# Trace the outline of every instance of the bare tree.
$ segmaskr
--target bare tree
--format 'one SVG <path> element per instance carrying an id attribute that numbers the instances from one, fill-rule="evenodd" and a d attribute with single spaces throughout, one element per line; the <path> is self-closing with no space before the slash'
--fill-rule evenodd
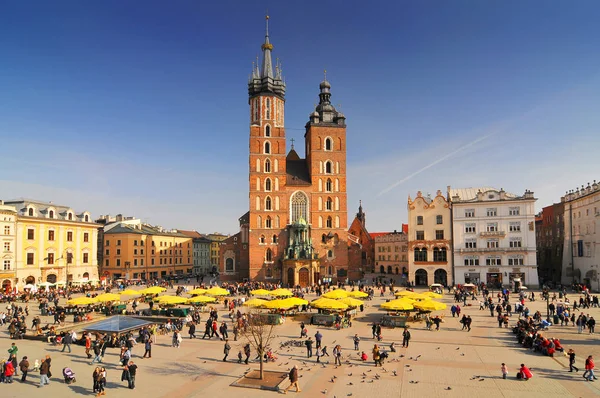
<path id="1" fill-rule="evenodd" d="M 270 323 L 265 315 L 257 310 L 252 310 L 247 314 L 248 318 L 248 323 L 246 329 L 242 331 L 242 335 L 256 351 L 260 359 L 260 379 L 264 380 L 264 374 L 263 370 L 264 364 L 264 357 L 267 348 L 276 337 L 274 329 L 275 325 Z"/>

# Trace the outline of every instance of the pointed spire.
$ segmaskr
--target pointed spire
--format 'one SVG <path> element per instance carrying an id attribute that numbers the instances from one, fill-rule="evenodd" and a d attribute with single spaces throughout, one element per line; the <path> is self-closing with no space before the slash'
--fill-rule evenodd
<path id="1" fill-rule="evenodd" d="M 273 47 L 269 40 L 268 24 L 270 16 L 266 15 L 266 27 L 265 42 L 261 47 L 263 51 L 263 60 L 261 74 L 261 78 L 268 77 L 273 78 L 273 74 L 271 54 Z"/>

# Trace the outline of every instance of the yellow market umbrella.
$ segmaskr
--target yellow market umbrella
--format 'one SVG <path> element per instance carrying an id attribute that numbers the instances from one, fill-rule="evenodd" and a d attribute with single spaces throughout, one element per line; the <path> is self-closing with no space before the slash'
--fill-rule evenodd
<path id="1" fill-rule="evenodd" d="M 364 302 L 360 300 L 351 297 L 347 297 L 339 300 L 338 301 L 347 305 L 350 307 L 358 307 L 364 304 Z"/>
<path id="2" fill-rule="evenodd" d="M 383 303 L 380 307 L 383 309 L 393 311 L 409 311 L 414 309 L 414 307 L 412 303 L 408 301 L 401 299 L 396 299 L 398 300 L 393 300 L 389 302 Z"/>
<path id="3" fill-rule="evenodd" d="M 254 308 L 260 307 L 267 303 L 268 301 L 266 300 L 255 298 L 249 300 L 244 302 L 243 306 Z"/>
<path id="4" fill-rule="evenodd" d="M 250 292 L 252 295 L 257 296 L 263 296 L 270 295 L 271 291 L 264 289 L 258 289 Z"/>
<path id="5" fill-rule="evenodd" d="M 144 294 L 157 294 L 165 291 L 168 289 L 161 287 L 157 286 L 153 286 L 139 291 L 139 293 Z"/>
<path id="6" fill-rule="evenodd" d="M 270 309 L 287 309 L 291 308 L 295 306 L 293 304 L 280 299 L 275 299 L 277 300 L 267 301 L 267 302 L 263 304 L 263 308 Z"/>
<path id="7" fill-rule="evenodd" d="M 438 299 L 443 297 L 443 295 L 438 293 L 432 292 L 434 291 L 428 291 L 430 292 L 426 292 L 422 293 L 422 295 L 427 296 L 434 299 Z"/>
<path id="8" fill-rule="evenodd" d="M 137 296 L 141 295 L 140 291 L 138 291 L 131 289 L 127 289 L 120 293 L 120 295 L 133 296 Z"/>
<path id="9" fill-rule="evenodd" d="M 283 301 L 292 305 L 292 306 L 296 306 L 307 305 L 308 303 L 308 301 L 297 297 L 291 297 L 283 300 Z"/>
<path id="10" fill-rule="evenodd" d="M 348 305 L 336 300 L 324 298 L 315 303 L 315 302 L 311 303 L 312 306 L 319 309 L 327 309 L 344 310 L 348 308 Z"/>
<path id="11" fill-rule="evenodd" d="M 423 293 L 416 293 L 408 297 L 414 300 L 431 300 L 431 297 Z"/>
<path id="12" fill-rule="evenodd" d="M 323 297 L 333 299 L 340 299 L 348 297 L 348 292 L 344 290 L 340 289 L 336 289 L 326 293 L 321 296 Z"/>
<path id="13" fill-rule="evenodd" d="M 425 300 L 418 302 L 414 303 L 414 307 L 420 309 L 418 310 L 427 311 L 436 311 L 443 310 L 447 308 L 447 305 L 443 303 L 438 302 L 431 300 Z"/>
<path id="14" fill-rule="evenodd" d="M 411 291 L 405 290 L 401 291 L 399 291 L 395 293 L 395 296 L 398 297 L 410 297 L 416 294 L 416 293 Z"/>
<path id="15" fill-rule="evenodd" d="M 116 301 L 120 301 L 121 298 L 120 295 L 111 293 L 105 293 L 97 296 L 96 299 L 99 302 L 105 302 Z"/>
<path id="16" fill-rule="evenodd" d="M 207 294 L 205 293 L 209 290 L 201 288 L 196 288 L 196 289 L 189 291 L 188 294 L 193 295 L 200 295 Z"/>
<path id="17" fill-rule="evenodd" d="M 187 303 L 196 304 L 201 304 L 205 303 L 214 302 L 216 301 L 216 298 L 207 296 L 198 295 L 187 300 L 189 302 Z"/>
<path id="18" fill-rule="evenodd" d="M 69 305 L 87 305 L 96 303 L 98 301 L 94 298 L 84 297 L 78 297 L 80 298 L 75 298 L 67 301 L 68 306 Z"/>
<path id="19" fill-rule="evenodd" d="M 187 299 L 182 297 L 165 295 L 158 298 L 157 301 L 160 304 L 170 305 L 183 304 L 187 302 L 188 301 Z"/>
<path id="20" fill-rule="evenodd" d="M 230 294 L 231 293 L 227 290 L 223 288 L 218 287 L 214 287 L 206 291 L 207 296 L 208 295 L 215 296 L 225 296 Z"/>
<path id="21" fill-rule="evenodd" d="M 279 297 L 284 297 L 293 296 L 293 294 L 290 290 L 281 288 L 271 291 L 268 294 L 272 296 Z"/>
<path id="22" fill-rule="evenodd" d="M 368 294 L 362 291 L 351 291 L 353 292 L 349 292 L 348 295 L 349 297 L 358 298 L 365 298 L 369 296 Z"/>

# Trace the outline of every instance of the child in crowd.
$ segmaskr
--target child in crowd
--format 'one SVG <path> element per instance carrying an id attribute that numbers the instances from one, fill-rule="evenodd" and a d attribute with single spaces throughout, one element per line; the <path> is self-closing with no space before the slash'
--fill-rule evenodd
<path id="1" fill-rule="evenodd" d="M 508 369 L 505 363 L 502 363 L 501 366 L 501 370 L 503 379 L 507 379 Z"/>

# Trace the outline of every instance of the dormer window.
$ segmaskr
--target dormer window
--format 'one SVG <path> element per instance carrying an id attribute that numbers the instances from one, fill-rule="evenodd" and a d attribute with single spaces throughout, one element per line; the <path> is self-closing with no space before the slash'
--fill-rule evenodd
<path id="1" fill-rule="evenodd" d="M 328 138 L 325 139 L 325 151 L 331 151 L 332 149 L 332 139 L 328 137 Z"/>
<path id="2" fill-rule="evenodd" d="M 50 210 L 48 214 L 49 218 L 53 219 L 54 217 L 54 211 L 52 210 Z"/>
<path id="3" fill-rule="evenodd" d="M 70 211 L 67 215 L 67 219 L 70 220 L 74 219 L 73 218 L 73 215 Z"/>
<path id="4" fill-rule="evenodd" d="M 33 208 L 29 208 L 28 211 L 28 216 L 34 217 L 32 216 L 34 216 L 34 212 Z"/>
<path id="5" fill-rule="evenodd" d="M 85 222 L 89 222 L 89 216 L 87 215 L 85 215 L 84 220 Z"/>

